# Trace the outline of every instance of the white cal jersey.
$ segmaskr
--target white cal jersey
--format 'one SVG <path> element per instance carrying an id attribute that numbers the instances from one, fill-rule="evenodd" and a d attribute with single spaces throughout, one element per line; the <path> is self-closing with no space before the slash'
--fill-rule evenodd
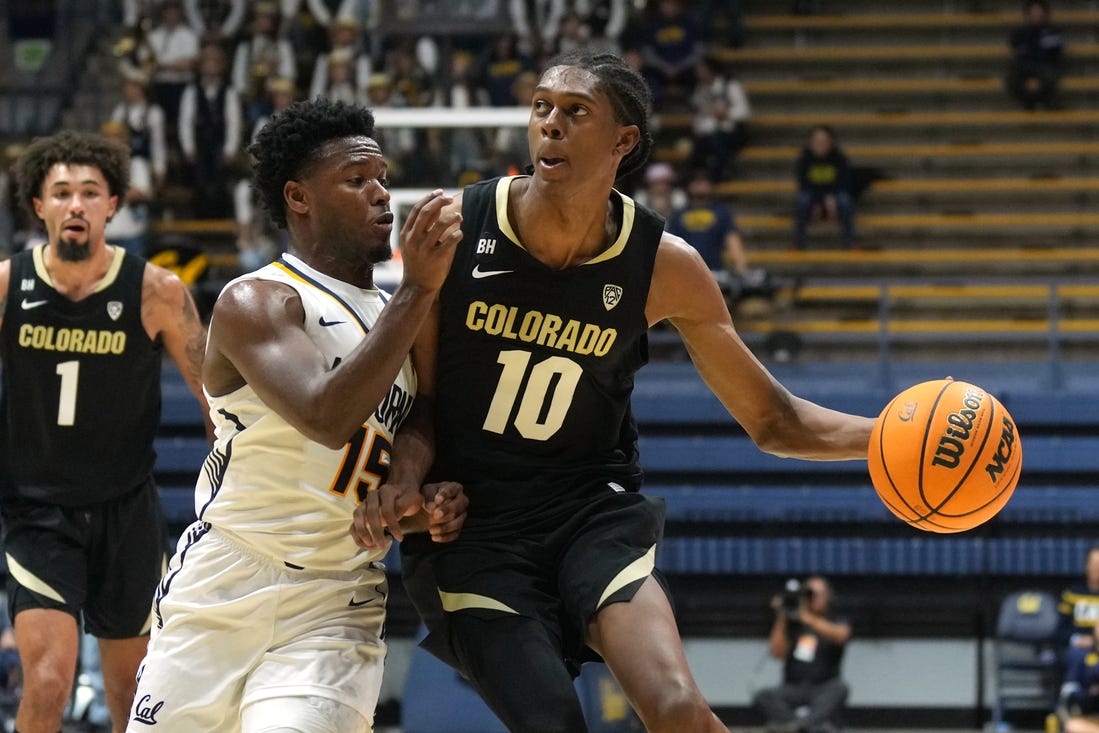
<path id="1" fill-rule="evenodd" d="M 335 451 L 307 438 L 262 401 L 248 384 L 222 397 L 207 396 L 217 439 L 199 475 L 195 495 L 197 518 L 261 554 L 301 568 L 324 571 L 348 571 L 382 558 L 386 548 L 367 553 L 356 545 L 348 532 L 354 509 L 368 489 L 377 488 L 387 477 L 393 436 L 410 409 L 416 390 L 416 376 L 407 357 L 399 375 L 377 409 L 344 447 Z M 386 297 L 381 290 L 362 290 L 314 270 L 288 253 L 277 261 L 235 280 L 257 279 L 283 282 L 298 291 L 305 311 L 305 330 L 333 367 L 361 343 L 382 310 Z"/>

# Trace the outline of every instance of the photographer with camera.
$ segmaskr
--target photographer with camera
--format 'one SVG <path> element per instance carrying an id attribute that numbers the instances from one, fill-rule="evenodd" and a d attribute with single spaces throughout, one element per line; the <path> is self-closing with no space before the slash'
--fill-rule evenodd
<path id="1" fill-rule="evenodd" d="M 762 689 L 755 695 L 753 703 L 765 716 L 768 733 L 834 733 L 840 730 L 840 720 L 848 694 L 848 688 L 839 675 L 845 647 L 852 634 L 850 623 L 831 612 L 832 591 L 830 585 L 822 576 L 811 576 L 803 582 L 788 580 L 784 592 L 771 599 L 775 617 L 769 637 L 769 650 L 772 657 L 784 660 L 783 684 Z"/>

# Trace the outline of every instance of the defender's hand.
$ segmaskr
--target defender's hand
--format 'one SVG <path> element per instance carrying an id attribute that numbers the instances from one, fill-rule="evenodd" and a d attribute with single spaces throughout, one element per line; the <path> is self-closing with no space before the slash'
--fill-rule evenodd
<path id="1" fill-rule="evenodd" d="M 404 265 L 403 282 L 430 290 L 438 290 L 445 279 L 452 261 L 455 247 L 462 238 L 460 212 L 449 208 L 454 201 L 453 197 L 445 194 L 441 189 L 437 189 L 416 203 L 403 224 L 400 233 L 400 248 Z"/>
<path id="2" fill-rule="evenodd" d="M 403 539 L 403 532 L 400 525 L 400 519 L 417 513 L 424 507 L 424 499 L 418 487 L 406 485 L 384 484 L 378 490 L 368 492 L 364 501 L 355 509 L 350 532 L 357 545 L 365 549 L 379 549 L 386 544 L 385 530 L 388 529 L 393 538 L 399 541 Z"/>

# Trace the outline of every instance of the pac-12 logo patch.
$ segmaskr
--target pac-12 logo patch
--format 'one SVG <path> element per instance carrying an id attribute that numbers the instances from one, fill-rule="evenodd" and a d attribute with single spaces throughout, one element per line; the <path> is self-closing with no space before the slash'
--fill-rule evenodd
<path id="1" fill-rule="evenodd" d="M 617 285 L 605 284 L 603 292 L 603 304 L 608 311 L 614 308 L 620 301 L 622 297 L 623 291 L 622 287 Z"/>
<path id="2" fill-rule="evenodd" d="M 118 301 L 109 301 L 107 305 L 107 312 L 109 316 L 113 321 L 117 321 L 122 314 L 123 306 L 122 302 Z"/>

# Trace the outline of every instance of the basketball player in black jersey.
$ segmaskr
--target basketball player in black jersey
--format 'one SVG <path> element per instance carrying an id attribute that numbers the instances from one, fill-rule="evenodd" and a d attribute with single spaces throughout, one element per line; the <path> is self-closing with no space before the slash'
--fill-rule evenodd
<path id="1" fill-rule="evenodd" d="M 43 222 L 49 241 L 0 264 L 0 352 L 4 390 L 0 402 L 0 497 L 8 571 L 9 608 L 26 677 L 15 726 L 22 733 L 57 733 L 71 692 L 79 645 L 78 618 L 82 614 L 86 630 L 98 638 L 107 700 L 116 733 L 125 729 L 136 673 L 148 640 L 151 599 L 165 559 L 164 520 L 151 474 L 155 458 L 153 439 L 159 423 L 162 353 L 166 349 L 206 413 L 199 377 L 206 336 L 190 293 L 177 276 L 108 244 L 103 229 L 127 192 L 129 164 L 127 148 L 98 136 L 65 132 L 33 142 L 15 165 L 20 201 Z"/>
<path id="2" fill-rule="evenodd" d="M 436 433 L 423 436 L 423 450 L 396 455 L 389 479 L 393 484 L 445 477 L 463 483 L 470 501 L 467 520 L 456 542 L 438 546 L 410 536 L 402 543 L 405 582 L 430 631 L 424 645 L 460 670 L 512 732 L 575 732 L 587 730 L 571 679 L 577 664 L 597 654 L 606 661 L 649 731 L 726 733 L 691 676 L 668 597 L 654 570 L 655 547 L 662 535 L 663 502 L 641 495 L 636 426 L 629 407 L 634 372 L 646 362 L 646 329 L 665 320 L 677 327 L 700 374 L 761 449 L 780 455 L 825 460 L 865 458 L 873 420 L 839 413 L 795 397 L 778 384 L 738 338 L 720 290 L 699 254 L 682 240 L 662 232 L 662 219 L 611 188 L 616 179 L 642 167 L 649 153 L 648 93 L 643 80 L 617 57 L 572 55 L 558 59 L 544 73 L 534 94 L 528 132 L 533 174 L 469 186 L 452 206 L 462 212 L 464 234 L 437 306 Z M 380 529 L 360 515 L 352 532 L 367 545 Z M 386 486 L 379 500 L 400 491 Z"/>

